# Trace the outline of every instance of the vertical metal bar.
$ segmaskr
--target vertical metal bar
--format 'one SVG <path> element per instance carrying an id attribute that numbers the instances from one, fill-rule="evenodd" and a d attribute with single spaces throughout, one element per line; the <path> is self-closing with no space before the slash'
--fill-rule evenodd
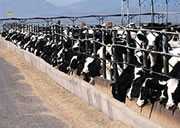
<path id="1" fill-rule="evenodd" d="M 130 21 L 129 8 L 129 0 L 127 0 L 127 22 L 129 25 Z"/>
<path id="2" fill-rule="evenodd" d="M 163 43 L 162 41 L 163 45 L 163 51 L 164 53 L 168 53 L 168 38 L 164 33 L 163 36 Z M 165 73 L 169 73 L 169 68 L 167 56 L 164 55 L 163 58 L 164 72 Z"/>
<path id="3" fill-rule="evenodd" d="M 85 50 L 86 54 L 90 55 L 87 53 L 89 53 L 88 50 L 88 30 L 87 28 L 85 35 Z"/>
<path id="4" fill-rule="evenodd" d="M 129 30 L 125 31 L 127 32 L 126 41 L 127 41 L 126 44 L 129 48 L 131 39 L 130 31 Z M 128 64 L 132 63 L 130 62 L 131 60 L 131 56 L 130 49 L 127 49 L 127 64 Z"/>
<path id="5" fill-rule="evenodd" d="M 33 28 L 33 32 L 36 33 L 36 25 L 34 23 Z"/>
<path id="6" fill-rule="evenodd" d="M 58 38 L 57 40 L 57 34 L 58 28 L 57 30 L 57 25 L 54 25 L 54 34 L 56 45 L 58 41 L 57 42 Z"/>
<path id="7" fill-rule="evenodd" d="M 103 46 L 103 78 L 106 79 L 107 78 L 106 75 L 106 46 Z M 102 30 L 102 44 L 106 45 L 105 44 L 105 31 Z"/>
<path id="8" fill-rule="evenodd" d="M 154 8 L 154 0 L 151 0 L 151 22 L 154 23 L 155 21 Z"/>
<path id="9" fill-rule="evenodd" d="M 121 7 L 122 5 L 121 11 L 122 15 L 121 24 L 124 25 L 124 0 L 122 0 L 122 1 L 121 5 L 122 3 Z"/>
<path id="10" fill-rule="evenodd" d="M 60 35 L 61 39 L 60 37 L 61 43 L 63 43 L 63 36 L 61 35 L 64 35 L 63 30 L 63 26 L 60 26 L 60 31 L 61 37 Z"/>
<path id="11" fill-rule="evenodd" d="M 48 32 L 48 22 L 45 27 L 45 33 L 47 36 Z"/>
<path id="12" fill-rule="evenodd" d="M 39 33 L 39 32 L 40 27 L 38 23 L 37 25 L 37 33 Z"/>
<path id="13" fill-rule="evenodd" d="M 168 0 L 166 0 L 166 26 L 168 24 L 169 12 L 168 13 L 169 9 L 168 7 L 169 5 Z"/>
<path id="14" fill-rule="evenodd" d="M 93 45 L 93 51 L 95 57 L 96 55 L 96 42 L 94 41 Z M 93 36 L 93 41 L 94 39 L 95 41 L 95 33 L 96 31 L 94 29 Z"/>
<path id="15" fill-rule="evenodd" d="M 116 46 L 112 46 L 112 52 L 113 58 L 112 63 L 113 61 L 113 82 L 117 82 L 118 78 L 118 74 L 117 65 L 116 60 L 117 62 L 117 56 L 115 51 L 115 47 Z M 116 43 L 116 36 L 117 32 L 115 31 L 113 31 L 112 34 L 112 41 L 113 45 L 117 44 Z"/>
<path id="16" fill-rule="evenodd" d="M 78 33 L 79 33 L 78 37 L 80 44 L 79 42 L 79 52 L 81 52 L 81 41 L 80 43 L 81 40 L 81 36 L 82 32 L 81 34 L 81 29 L 78 29 Z"/>
<path id="17" fill-rule="evenodd" d="M 51 36 L 54 43 L 55 41 L 55 37 L 54 32 L 55 28 L 54 30 L 54 25 L 52 25 L 51 28 Z"/>
<path id="18" fill-rule="evenodd" d="M 30 32 L 34 32 L 32 30 L 33 26 L 31 23 L 30 28 Z"/>
<path id="19" fill-rule="evenodd" d="M 147 56 L 148 53 L 144 51 L 143 54 L 143 65 L 145 68 L 148 67 Z M 143 42 L 142 45 L 143 45 L 142 48 L 145 49 L 146 49 L 146 46 L 147 42 Z"/>
<path id="20" fill-rule="evenodd" d="M 59 25 L 56 25 L 56 42 L 58 43 L 60 40 L 60 36 L 58 34 L 60 33 L 60 29 Z"/>
<path id="21" fill-rule="evenodd" d="M 141 5 L 142 5 L 141 0 L 139 0 L 139 27 L 141 24 L 141 12 L 142 14 Z"/>
<path id="22" fill-rule="evenodd" d="M 62 33 L 61 32 L 61 28 L 60 24 L 61 26 L 61 22 L 62 21 L 58 20 L 56 28 L 57 28 L 57 32 L 56 30 L 57 36 L 57 43 L 61 42 L 60 41 L 60 35 L 58 34 L 64 34 Z"/>
<path id="23" fill-rule="evenodd" d="M 144 50 L 143 55 L 143 65 L 146 69 L 147 65 L 147 54 Z M 147 49 L 146 48 L 143 44 L 143 49 Z"/>
<path id="24" fill-rule="evenodd" d="M 37 33 L 41 32 L 40 31 L 39 29 L 40 29 L 39 23 L 37 26 Z"/>
<path id="25" fill-rule="evenodd" d="M 31 27 L 29 23 L 28 27 L 28 31 L 30 34 L 31 30 L 30 32 L 30 27 Z"/>

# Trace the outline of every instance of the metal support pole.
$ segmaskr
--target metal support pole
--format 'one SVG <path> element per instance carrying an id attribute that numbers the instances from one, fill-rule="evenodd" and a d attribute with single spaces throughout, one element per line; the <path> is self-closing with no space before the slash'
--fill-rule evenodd
<path id="1" fill-rule="evenodd" d="M 34 32 L 32 31 L 33 29 L 33 25 L 31 23 L 30 28 L 30 32 Z"/>
<path id="2" fill-rule="evenodd" d="M 48 32 L 48 24 L 46 24 L 45 29 L 45 33 L 47 36 Z"/>
<path id="3" fill-rule="evenodd" d="M 81 52 L 81 41 L 80 43 L 81 40 L 81 33 L 82 35 L 80 28 L 78 31 L 79 34 L 78 37 L 80 44 L 79 42 L 79 52 Z"/>
<path id="4" fill-rule="evenodd" d="M 93 45 L 93 51 L 95 57 L 96 55 L 96 42 L 94 42 Z M 95 30 L 93 33 L 93 40 L 95 40 Z"/>
<path id="5" fill-rule="evenodd" d="M 141 24 L 141 12 L 142 14 L 141 5 L 142 5 L 141 0 L 139 0 L 139 27 Z"/>
<path id="6" fill-rule="evenodd" d="M 56 42 L 58 43 L 60 39 L 58 34 L 60 33 L 60 30 L 58 25 L 55 25 L 55 29 L 56 37 Z"/>
<path id="7" fill-rule="evenodd" d="M 112 76 L 113 82 L 115 82 L 116 83 L 118 79 L 118 74 L 117 65 L 116 60 L 117 62 L 117 56 L 115 51 L 115 47 L 114 45 L 112 48 L 113 61 L 112 59 L 113 65 L 113 78 Z M 112 41 L 113 45 L 117 44 L 116 43 L 116 37 L 117 31 L 113 31 L 112 34 Z"/>
<path id="8" fill-rule="evenodd" d="M 168 37 L 167 36 L 163 34 L 163 43 L 162 41 L 163 45 L 163 51 L 164 53 L 168 53 Z M 169 73 L 169 66 L 167 56 L 163 56 L 163 61 L 164 69 L 164 73 L 167 73 L 165 74 Z"/>
<path id="9" fill-rule="evenodd" d="M 88 50 L 88 40 L 87 42 L 88 38 L 88 30 L 87 28 L 85 35 L 85 53 L 88 54 L 89 53 Z"/>
<path id="10" fill-rule="evenodd" d="M 36 25 L 34 23 L 33 28 L 33 32 L 36 33 Z"/>
<path id="11" fill-rule="evenodd" d="M 147 56 L 148 53 L 144 51 L 143 54 L 143 65 L 145 68 L 148 67 Z M 143 42 L 143 44 L 142 48 L 145 49 L 146 49 L 146 46 L 147 42 Z"/>
<path id="12" fill-rule="evenodd" d="M 57 23 L 59 25 L 56 25 L 56 29 L 57 29 L 56 33 L 59 34 L 64 34 L 62 33 L 61 32 L 61 28 L 60 24 L 61 26 L 61 21 L 59 19 Z M 61 39 L 59 35 L 57 35 L 57 42 L 59 43 Z"/>
<path id="13" fill-rule="evenodd" d="M 131 39 L 130 31 L 129 30 L 125 31 L 127 32 L 126 41 L 127 41 L 126 44 L 129 48 Z M 130 64 L 131 62 L 131 54 L 130 49 L 127 49 L 127 64 Z"/>
<path id="14" fill-rule="evenodd" d="M 39 33 L 40 32 L 39 27 L 40 29 L 39 23 L 37 26 L 37 33 Z"/>
<path id="15" fill-rule="evenodd" d="M 155 23 L 155 19 L 154 10 L 154 0 L 151 0 L 151 22 L 154 23 Z"/>
<path id="16" fill-rule="evenodd" d="M 54 36 L 55 30 L 54 25 L 52 25 L 51 28 L 51 36 L 54 43 L 55 41 L 55 34 Z"/>
<path id="17" fill-rule="evenodd" d="M 121 7 L 122 6 L 121 10 L 122 16 L 121 20 L 121 24 L 124 25 L 124 0 L 122 0 L 122 1 L 121 5 L 122 3 Z"/>
<path id="18" fill-rule="evenodd" d="M 130 21 L 129 8 L 129 0 L 127 0 L 127 22 L 129 25 Z"/>
<path id="19" fill-rule="evenodd" d="M 65 33 L 63 33 L 63 28 L 64 27 L 60 26 L 60 34 L 62 34 L 60 37 L 61 44 L 62 42 L 63 44 L 63 36 L 61 36 Z"/>
<path id="20" fill-rule="evenodd" d="M 166 0 L 166 24 L 168 24 L 169 12 L 167 11 L 169 11 L 168 7 L 169 5 L 168 0 Z"/>
<path id="21" fill-rule="evenodd" d="M 103 46 L 103 78 L 106 79 L 107 78 L 106 75 L 106 46 Z M 102 31 L 102 44 L 105 44 L 105 31 Z"/>

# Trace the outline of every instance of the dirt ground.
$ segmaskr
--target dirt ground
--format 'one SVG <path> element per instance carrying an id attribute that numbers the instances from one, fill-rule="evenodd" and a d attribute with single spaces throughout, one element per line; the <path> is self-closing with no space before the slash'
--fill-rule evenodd
<path id="1" fill-rule="evenodd" d="M 46 75 L 33 68 L 29 65 L 19 56 L 11 51 L 0 46 L 0 128 L 130 128 L 119 121 L 113 121 L 109 119 L 106 115 L 98 111 L 64 89 L 60 87 Z"/>

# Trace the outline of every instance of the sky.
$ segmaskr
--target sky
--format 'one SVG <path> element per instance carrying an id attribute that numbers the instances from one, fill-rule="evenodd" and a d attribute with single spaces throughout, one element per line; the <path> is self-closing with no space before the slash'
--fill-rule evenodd
<path id="1" fill-rule="evenodd" d="M 65 15 L 69 16 L 73 15 L 74 16 L 96 14 L 111 14 L 120 13 L 124 12 L 122 11 L 123 9 L 125 14 L 127 12 L 126 8 L 122 9 L 121 2 L 124 0 L 0 0 L 0 17 L 10 17 L 14 16 L 21 17 L 25 17 L 46 16 L 58 16 Z M 176 12 L 174 11 L 180 12 L 180 0 L 168 0 L 169 2 L 169 11 L 172 12 Z M 155 11 L 158 12 L 164 12 L 165 10 L 165 1 L 167 0 L 154 0 L 156 6 L 155 7 Z M 130 13 L 139 13 L 138 4 L 138 0 L 129 0 L 130 2 Z M 142 6 L 142 12 L 150 12 L 151 8 L 150 3 L 151 0 L 140 0 L 144 2 Z M 180 23 L 180 14 L 176 15 L 171 15 L 171 20 Z M 110 17 L 106 19 L 110 20 Z M 74 5 L 70 6 L 68 6 L 72 4 Z M 12 2 L 12 1 L 16 1 L 17 2 Z M 117 20 L 119 21 L 119 17 Z M 52 6 L 55 5 L 56 7 Z M 138 16 L 137 19 L 138 21 Z"/>
<path id="2" fill-rule="evenodd" d="M 80 1 L 84 1 L 82 0 L 45 0 L 57 6 L 64 6 L 75 3 Z"/>

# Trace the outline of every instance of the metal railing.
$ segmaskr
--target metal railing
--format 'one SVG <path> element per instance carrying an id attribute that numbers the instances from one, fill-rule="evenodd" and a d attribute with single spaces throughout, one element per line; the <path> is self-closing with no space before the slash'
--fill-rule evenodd
<path id="1" fill-rule="evenodd" d="M 3 28 L 6 29 L 6 26 L 8 29 L 12 28 L 23 32 L 27 31 L 32 33 L 37 34 L 40 32 L 51 36 L 53 41 L 56 43 L 59 41 L 63 40 L 63 38 L 67 38 L 73 41 L 84 41 L 82 42 L 93 41 L 95 46 L 96 42 L 97 43 L 103 46 L 103 58 L 100 58 L 96 56 L 93 56 L 87 53 L 88 52 L 83 52 L 79 51 L 79 54 L 83 54 L 87 56 L 94 57 L 95 57 L 101 60 L 103 64 L 103 75 L 105 80 L 106 78 L 106 60 L 105 56 L 107 47 L 111 47 L 114 52 L 113 48 L 117 47 L 121 47 L 126 49 L 127 54 L 126 55 L 126 60 L 123 60 L 123 62 L 119 62 L 116 60 L 117 56 L 113 53 L 113 60 L 110 61 L 111 64 L 114 65 L 114 69 L 117 70 L 116 68 L 117 64 L 123 64 L 132 66 L 136 67 L 138 65 L 132 64 L 128 61 L 130 57 L 129 52 L 129 50 L 140 51 L 143 53 L 144 57 L 143 56 L 143 61 L 142 68 L 152 73 L 157 75 L 162 76 L 169 78 L 173 77 L 169 75 L 169 71 L 168 66 L 169 68 L 168 59 L 170 57 L 180 57 L 179 55 L 175 55 L 168 52 L 168 48 L 167 46 L 168 42 L 167 35 L 179 35 L 180 33 L 176 32 L 160 31 L 145 29 L 134 29 L 130 28 L 120 27 L 117 29 L 94 28 L 83 28 L 83 30 L 88 30 L 90 29 L 94 31 L 93 38 L 88 38 L 87 33 L 85 33 L 85 37 L 82 39 L 79 33 L 78 38 L 74 38 L 68 35 L 66 35 L 62 32 L 65 30 L 69 31 L 74 30 L 81 30 L 82 28 L 70 26 L 66 26 L 58 24 L 45 25 L 21 24 L 4 24 Z M 133 31 L 134 32 L 142 31 L 148 33 L 146 32 L 158 33 L 162 34 L 163 38 L 162 42 L 163 46 L 163 51 L 156 51 L 148 50 L 144 48 L 138 48 L 130 46 L 129 47 L 131 37 L 129 33 Z M 151 69 L 147 68 L 146 64 L 147 60 L 146 56 L 144 55 L 148 53 L 155 54 L 159 54 L 163 56 L 163 61 L 164 73 L 160 72 L 156 72 Z M 117 37 L 117 32 L 118 30 L 122 30 L 126 32 L 126 39 L 122 39 L 126 42 L 126 45 L 118 44 L 118 41 L 116 41 Z M 108 33 L 106 32 L 111 32 L 112 38 L 112 44 L 105 45 L 105 38 L 104 33 Z M 95 34 L 97 30 L 101 32 L 102 36 L 102 41 L 99 41 L 95 40 L 94 34 Z M 92 51 L 94 51 L 94 55 L 96 54 L 95 51 L 97 50 L 93 49 Z M 175 78 L 179 80 L 180 80 L 179 78 Z M 95 48 L 95 47 L 96 46 L 92 47 Z M 115 80 L 117 79 L 116 77 Z"/>

